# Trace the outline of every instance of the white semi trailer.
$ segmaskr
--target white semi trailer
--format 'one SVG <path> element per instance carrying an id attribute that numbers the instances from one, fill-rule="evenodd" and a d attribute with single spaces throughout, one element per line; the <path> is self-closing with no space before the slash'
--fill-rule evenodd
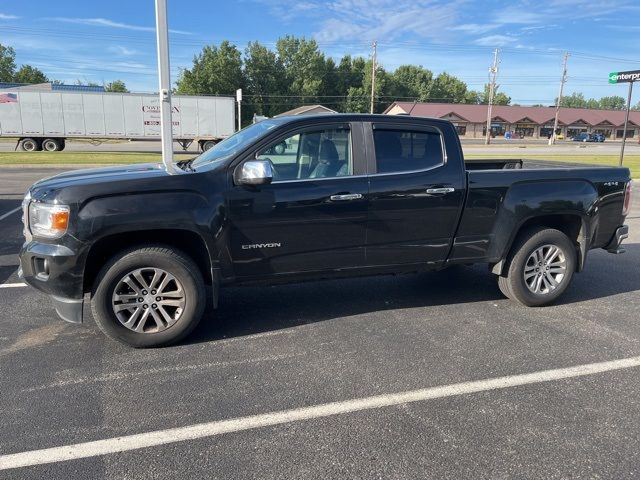
<path id="1" fill-rule="evenodd" d="M 158 96 L 150 94 L 40 91 L 21 90 L 0 91 L 0 137 L 17 138 L 19 147 L 26 151 L 56 151 L 64 149 L 66 139 L 76 138 L 89 139 L 160 139 L 160 109 Z M 173 138 L 185 149 L 195 141 L 201 150 L 206 150 L 233 133 L 235 128 L 235 105 L 233 97 L 172 95 Z"/>

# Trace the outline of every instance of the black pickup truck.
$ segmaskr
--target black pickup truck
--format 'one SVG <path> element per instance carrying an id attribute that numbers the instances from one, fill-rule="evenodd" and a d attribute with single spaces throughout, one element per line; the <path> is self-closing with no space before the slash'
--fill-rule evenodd
<path id="1" fill-rule="evenodd" d="M 465 163 L 456 130 L 451 123 L 436 119 L 375 115 L 320 115 L 269 119 L 246 128 L 191 161 L 178 162 L 175 172 L 153 164 L 73 171 L 34 183 L 24 200 L 25 243 L 21 251 L 21 274 L 26 282 L 50 296 L 60 317 L 70 322 L 82 322 L 83 297 L 90 292 L 93 317 L 108 336 L 136 347 L 167 345 L 184 337 L 198 324 L 210 294 L 215 308 L 222 286 L 442 269 L 455 264 L 487 263 L 504 295 L 531 307 L 552 303 L 568 286 L 574 273 L 583 269 L 589 249 L 600 248 L 618 254 L 629 229 L 623 224 L 630 204 L 631 184 L 628 168 L 523 168 L 520 161 L 482 161 Z"/>

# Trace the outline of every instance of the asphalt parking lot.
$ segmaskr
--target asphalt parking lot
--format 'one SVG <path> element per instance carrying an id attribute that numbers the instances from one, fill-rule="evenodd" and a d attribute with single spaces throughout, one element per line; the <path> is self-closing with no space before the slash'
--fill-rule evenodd
<path id="1" fill-rule="evenodd" d="M 44 295 L 22 285 L 16 274 L 21 235 L 20 213 L 15 211 L 28 184 L 56 170 L 2 168 L 0 180 L 0 479 L 301 478 L 636 478 L 640 473 L 640 200 L 637 193 L 628 223 L 632 229 L 624 256 L 591 251 L 586 271 L 578 275 L 557 306 L 536 309 L 523 307 L 502 297 L 492 275 L 482 266 L 457 268 L 437 273 L 327 281 L 272 287 L 233 288 L 223 291 L 218 311 L 209 311 L 195 333 L 180 345 L 164 349 L 134 350 L 110 341 L 99 332 L 87 310 L 83 326 L 61 322 Z M 15 457 L 32 466 L 10 468 Z"/>

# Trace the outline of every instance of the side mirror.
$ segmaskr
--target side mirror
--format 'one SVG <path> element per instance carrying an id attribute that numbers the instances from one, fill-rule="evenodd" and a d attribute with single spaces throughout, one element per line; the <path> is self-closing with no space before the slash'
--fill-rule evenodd
<path id="1" fill-rule="evenodd" d="M 270 160 L 251 160 L 243 163 L 236 172 L 236 183 L 240 185 L 258 185 L 269 184 L 272 182 L 274 174 L 272 165 Z"/>

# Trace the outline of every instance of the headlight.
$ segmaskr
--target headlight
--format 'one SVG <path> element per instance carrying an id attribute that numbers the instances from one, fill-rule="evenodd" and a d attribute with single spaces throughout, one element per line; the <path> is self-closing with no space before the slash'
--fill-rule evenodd
<path id="1" fill-rule="evenodd" d="M 29 206 L 29 226 L 31 233 L 35 236 L 50 238 L 59 238 L 67 231 L 69 220 L 69 207 L 64 205 L 53 205 L 34 202 L 31 202 Z"/>

